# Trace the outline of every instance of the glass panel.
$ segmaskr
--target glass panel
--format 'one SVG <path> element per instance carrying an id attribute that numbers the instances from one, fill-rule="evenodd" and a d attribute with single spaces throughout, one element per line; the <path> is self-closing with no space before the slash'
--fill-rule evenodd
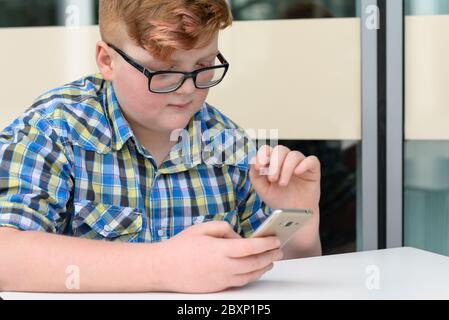
<path id="1" fill-rule="evenodd" d="M 31 1 L 27 0 L 0 0 L 0 27 L 27 27 L 40 26 L 87 25 L 93 25 L 98 23 L 98 0 L 35 0 Z"/>
<path id="2" fill-rule="evenodd" d="M 355 0 L 280 0 L 232 0 L 233 13 L 236 20 L 253 20 L 276 19 L 316 18 L 349 17 L 353 17 L 357 16 L 356 12 L 357 4 Z"/>
<path id="3" fill-rule="evenodd" d="M 357 141 L 304 141 L 280 140 L 279 143 L 288 147 L 293 150 L 297 150 L 307 155 L 316 155 L 320 160 L 322 167 L 321 196 L 320 205 L 320 233 L 322 244 L 323 254 L 331 254 L 353 252 L 357 250 L 356 237 L 356 220 L 357 168 L 357 154 L 360 147 L 361 143 Z"/>
<path id="4" fill-rule="evenodd" d="M 404 245 L 415 247 L 441 254 L 449 255 L 449 142 L 447 138 L 449 134 L 444 121 L 447 107 L 447 99 L 445 81 L 449 65 L 446 61 L 449 50 L 449 43 L 445 31 L 449 23 L 448 17 L 440 16 L 449 14 L 449 0 L 405 0 L 405 7 L 407 16 L 405 28 L 406 36 L 406 82 L 406 131 L 404 177 Z"/>
<path id="5" fill-rule="evenodd" d="M 66 25 L 68 20 L 79 12 L 80 25 L 98 24 L 98 0 L 34 0 L 31 6 L 28 0 L 0 0 L 0 27 L 50 26 L 62 25 Z M 359 5 L 358 1 L 352 0 L 247 0 L 232 0 L 231 3 L 233 7 L 233 13 L 236 20 L 279 19 L 311 18 L 352 17 L 358 16 L 358 9 Z"/>
<path id="6" fill-rule="evenodd" d="M 405 146 L 405 154 L 404 209 L 405 213 L 404 226 L 404 242 L 406 246 L 411 246 L 446 255 L 449 255 L 449 145 L 449 141 L 408 141 Z"/>
<path id="7" fill-rule="evenodd" d="M 449 0 L 405 0 L 405 11 L 406 15 L 434 15 L 449 14 Z"/>
<path id="8" fill-rule="evenodd" d="M 98 0 L 34 0 L 30 6 L 30 0 L 0 0 L 0 27 L 54 26 L 79 22 L 80 25 L 87 25 L 98 24 Z M 232 0 L 231 3 L 235 20 L 252 20 L 269 19 L 322 18 L 330 18 L 353 17 L 358 16 L 358 12 L 359 2 L 354 0 L 245 0 Z"/>

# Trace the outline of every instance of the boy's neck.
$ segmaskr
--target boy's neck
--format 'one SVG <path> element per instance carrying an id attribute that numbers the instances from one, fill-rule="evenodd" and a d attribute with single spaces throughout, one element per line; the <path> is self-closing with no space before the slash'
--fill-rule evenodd
<path id="1" fill-rule="evenodd" d="M 177 141 L 170 141 L 170 133 L 166 133 L 153 131 L 143 128 L 139 126 L 132 126 L 133 131 L 140 144 L 148 151 L 155 160 L 158 167 L 160 167 L 166 158 L 169 154 L 171 150 L 177 143 Z"/>

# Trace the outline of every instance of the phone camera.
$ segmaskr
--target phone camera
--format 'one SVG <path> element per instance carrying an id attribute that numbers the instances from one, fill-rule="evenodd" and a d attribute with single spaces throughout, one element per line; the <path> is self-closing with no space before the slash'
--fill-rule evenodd
<path id="1" fill-rule="evenodd" d="M 288 227 L 292 225 L 294 223 L 290 221 L 286 223 L 285 226 L 286 227 Z"/>

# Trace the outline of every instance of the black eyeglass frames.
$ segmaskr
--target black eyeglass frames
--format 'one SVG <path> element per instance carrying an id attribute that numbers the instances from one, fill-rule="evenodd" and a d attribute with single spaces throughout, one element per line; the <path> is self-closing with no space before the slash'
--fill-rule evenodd
<path id="1" fill-rule="evenodd" d="M 221 53 L 218 52 L 217 59 L 222 64 L 198 69 L 192 72 L 170 71 L 152 71 L 136 62 L 124 52 L 113 45 L 108 43 L 108 46 L 114 50 L 127 62 L 148 78 L 148 87 L 151 92 L 160 94 L 174 92 L 181 88 L 184 83 L 187 79 L 192 78 L 196 88 L 199 89 L 207 89 L 216 86 L 223 80 L 227 73 L 229 68 L 229 64 Z"/>

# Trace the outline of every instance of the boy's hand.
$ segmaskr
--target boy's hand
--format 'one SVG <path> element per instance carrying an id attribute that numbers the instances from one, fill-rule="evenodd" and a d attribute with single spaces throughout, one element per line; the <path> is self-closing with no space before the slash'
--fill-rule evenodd
<path id="1" fill-rule="evenodd" d="M 284 146 L 278 146 L 274 148 L 266 145 L 261 147 L 256 156 L 250 163 L 252 163 L 249 175 L 253 186 L 255 190 L 264 202 L 272 209 L 289 208 L 306 208 L 314 210 L 318 207 L 320 196 L 320 179 L 321 175 L 320 164 L 318 158 L 314 156 L 306 157 L 301 153 L 297 151 L 292 151 L 288 148 Z"/>
<path id="2" fill-rule="evenodd" d="M 172 291 L 190 293 L 204 293 L 221 291 L 228 288 L 244 286 L 258 279 L 273 267 L 273 262 L 282 259 L 282 253 L 279 240 L 275 237 L 271 237 L 255 239 L 244 239 L 234 232 L 228 222 L 213 221 L 190 227 L 164 243 L 165 252 L 161 267 L 165 269 L 167 283 L 163 284 L 162 288 L 167 288 L 167 291 Z"/>

